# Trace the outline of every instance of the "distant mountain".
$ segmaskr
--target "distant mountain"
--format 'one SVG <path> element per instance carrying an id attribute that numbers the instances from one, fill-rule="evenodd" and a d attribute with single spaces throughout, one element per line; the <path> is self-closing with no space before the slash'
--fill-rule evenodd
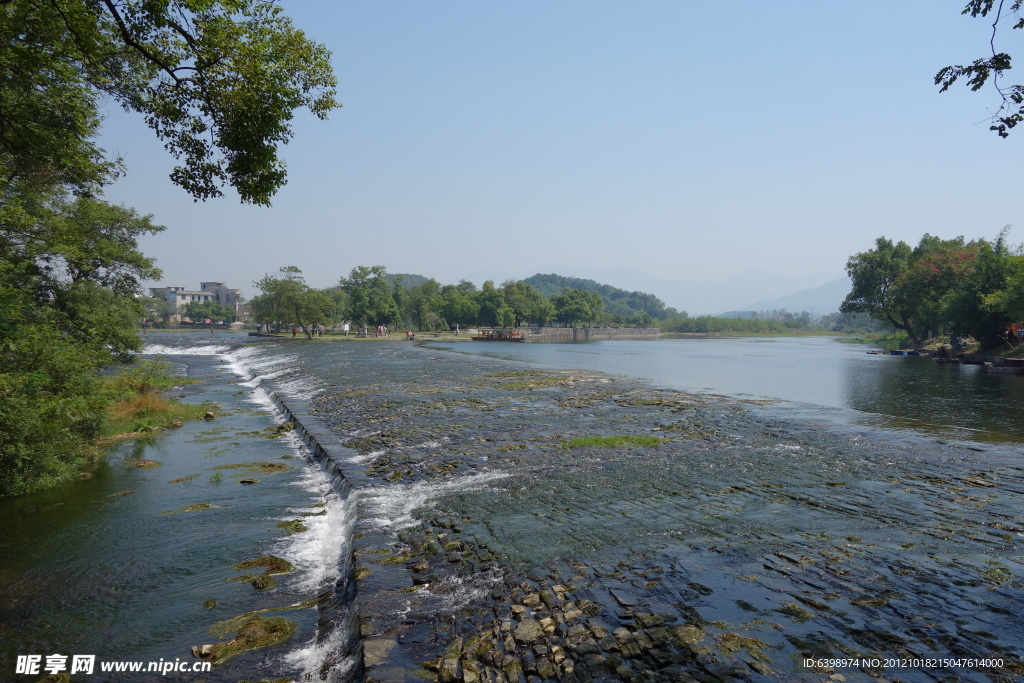
<path id="1" fill-rule="evenodd" d="M 737 310 L 747 310 L 747 303 L 760 297 L 769 300 L 820 287 L 838 277 L 841 273 L 809 275 L 781 275 L 764 271 L 752 271 L 733 276 L 723 281 L 664 279 L 628 269 L 616 269 L 604 270 L 586 267 L 569 267 L 562 265 L 545 268 L 543 272 L 561 272 L 580 279 L 588 279 L 628 291 L 651 292 L 670 306 L 687 312 L 691 315 L 716 314 L 722 311 Z M 819 308 L 814 305 L 816 315 Z M 845 291 L 838 301 L 845 296 Z"/>
<path id="2" fill-rule="evenodd" d="M 417 287 L 427 281 L 429 279 L 424 276 L 416 274 L 408 274 L 404 273 L 392 274 L 385 274 L 385 278 L 388 283 L 392 285 L 397 277 L 402 277 L 403 289 L 411 289 Z"/>
<path id="3" fill-rule="evenodd" d="M 798 313 L 804 311 L 812 312 L 815 316 L 836 312 L 851 289 L 851 283 L 849 277 L 843 277 L 820 286 L 799 291 L 789 295 L 773 299 L 762 299 L 748 306 L 742 307 L 741 311 L 756 311 L 776 309 L 785 309 L 791 312 Z"/>

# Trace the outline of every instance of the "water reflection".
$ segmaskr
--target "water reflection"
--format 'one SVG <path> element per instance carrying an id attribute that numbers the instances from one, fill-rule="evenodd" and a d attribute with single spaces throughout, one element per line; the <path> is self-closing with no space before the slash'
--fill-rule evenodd
<path id="1" fill-rule="evenodd" d="M 1024 377 L 987 374 L 980 366 L 943 365 L 926 358 L 866 354 L 873 346 L 827 338 L 694 338 L 550 344 L 500 345 L 469 342 L 436 345 L 457 352 L 525 361 L 551 368 L 589 369 L 647 379 L 658 385 L 688 391 L 711 392 L 752 399 L 780 399 L 794 404 L 781 408 L 805 418 L 894 429 L 907 429 L 955 438 L 991 441 L 1024 441 Z"/>

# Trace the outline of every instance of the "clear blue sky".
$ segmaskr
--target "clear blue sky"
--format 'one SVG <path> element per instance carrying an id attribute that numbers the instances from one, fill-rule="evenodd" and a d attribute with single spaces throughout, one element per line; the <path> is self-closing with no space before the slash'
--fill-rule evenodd
<path id="1" fill-rule="evenodd" d="M 253 280 L 284 265 L 299 266 L 313 286 L 333 285 L 355 265 L 385 264 L 391 272 L 416 272 L 451 282 L 493 271 L 496 280 L 550 270 L 621 268 L 673 280 L 722 280 L 754 270 L 831 280 L 842 275 L 846 259 L 882 235 L 915 243 L 923 233 L 993 238 L 1005 224 L 1016 224 L 1013 241 L 1024 241 L 1019 172 L 1024 129 L 1004 141 L 987 129 L 995 91 L 939 93 L 932 80 L 938 68 L 984 55 L 991 22 L 960 16 L 965 0 L 727 2 L 558 0 L 495 3 L 464 0 L 345 2 L 293 0 L 282 3 L 299 27 L 332 50 L 342 108 L 324 123 L 305 113 L 295 119 L 295 138 L 285 149 L 290 181 L 268 208 L 244 206 L 234 197 L 197 204 L 166 178 L 174 163 L 138 117 L 111 110 L 101 145 L 124 156 L 130 172 L 107 196 L 153 215 L 168 231 L 142 243 L 166 273 L 163 283 L 195 287 L 202 280 L 223 280 L 254 295 Z M 1001 44 L 1012 53 L 1021 36 L 1006 25 Z"/>

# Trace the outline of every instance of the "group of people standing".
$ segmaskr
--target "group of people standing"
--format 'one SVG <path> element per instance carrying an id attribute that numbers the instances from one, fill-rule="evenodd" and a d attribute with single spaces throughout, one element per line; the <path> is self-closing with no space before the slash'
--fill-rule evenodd
<path id="1" fill-rule="evenodd" d="M 311 336 L 317 337 L 315 336 L 321 337 L 323 336 L 324 328 L 321 326 L 314 326 L 311 331 Z M 292 329 L 292 338 L 296 337 L 298 329 L 294 327 Z"/>

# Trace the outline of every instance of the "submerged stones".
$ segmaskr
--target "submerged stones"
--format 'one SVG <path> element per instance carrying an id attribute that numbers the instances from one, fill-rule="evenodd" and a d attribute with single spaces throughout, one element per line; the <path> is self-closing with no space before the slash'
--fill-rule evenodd
<path id="1" fill-rule="evenodd" d="M 218 508 L 225 506 L 217 506 L 204 502 L 202 503 L 198 503 L 192 504 L 173 510 L 160 513 L 162 515 L 180 514 L 183 513 L 200 512 Z"/>
<path id="2" fill-rule="evenodd" d="M 487 367 L 430 383 L 427 370 L 413 383 L 380 386 L 364 395 L 312 400 L 318 416 L 363 456 L 360 474 L 392 494 L 428 497 L 401 532 L 366 530 L 355 573 L 365 597 L 362 629 L 398 644 L 377 650 L 376 671 L 441 680 L 721 680 L 804 675 L 793 664 L 804 657 L 876 656 L 905 651 L 980 656 L 999 651 L 1010 667 L 1019 666 L 1020 624 L 1011 620 L 1021 587 L 1018 556 L 1024 470 L 978 471 L 995 467 L 933 457 L 935 445 L 871 444 L 865 437 L 774 421 L 726 399 L 653 390 L 641 383 L 577 373 L 511 370 L 490 358 Z M 460 486 L 472 473 L 504 474 L 484 487 Z"/>
<path id="3" fill-rule="evenodd" d="M 267 574 L 283 574 L 293 572 L 294 566 L 288 561 L 276 556 L 268 555 L 244 561 L 238 564 L 234 565 L 233 569 L 237 571 L 260 568 L 263 568 Z"/>
<path id="4" fill-rule="evenodd" d="M 290 535 L 303 532 L 307 530 L 307 528 L 301 519 L 294 519 L 280 522 L 276 525 L 277 527 L 285 530 Z"/>
<path id="5" fill-rule="evenodd" d="M 282 463 L 274 462 L 252 462 L 248 463 L 223 464 L 210 469 L 217 470 L 238 470 L 245 474 L 263 474 L 268 475 L 286 472 L 293 470 L 293 466 Z"/>
<path id="6" fill-rule="evenodd" d="M 162 466 L 164 463 L 155 460 L 139 459 L 131 459 L 123 461 L 127 467 L 134 467 L 140 469 L 150 469 Z"/>

